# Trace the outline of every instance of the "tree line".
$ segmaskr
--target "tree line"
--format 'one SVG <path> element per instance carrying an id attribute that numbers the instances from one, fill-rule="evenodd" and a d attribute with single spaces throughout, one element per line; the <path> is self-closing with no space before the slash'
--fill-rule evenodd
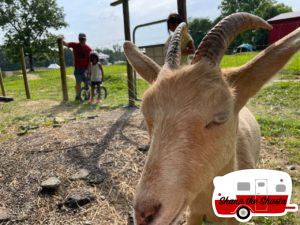
<path id="1" fill-rule="evenodd" d="M 57 50 L 56 41 L 57 37 L 51 31 L 60 29 L 69 25 L 65 20 L 65 16 L 63 8 L 58 6 L 56 0 L 0 0 L 0 28 L 5 32 L 4 39 L 4 43 L 0 48 L 0 67 L 4 70 L 12 70 L 19 69 L 18 61 L 20 47 L 24 47 L 28 65 L 30 70 L 34 70 L 34 66 L 46 66 L 52 63 L 57 63 Z M 220 15 L 214 21 L 207 18 L 190 18 L 189 23 L 189 27 L 191 35 L 194 39 L 196 47 L 200 43 L 202 39 L 211 28 L 224 17 L 236 12 L 248 12 L 259 16 L 267 20 L 279 14 L 292 11 L 292 8 L 281 3 L 280 4 L 275 0 L 222 0 L 219 7 L 220 11 Z M 261 30 L 255 30 L 246 32 L 238 37 L 231 46 L 232 49 L 243 43 L 249 43 L 262 48 L 267 45 L 268 35 L 267 31 Z M 97 48 L 96 51 L 101 52 L 110 56 L 110 63 L 121 60 L 125 60 L 124 54 L 120 45 L 114 45 L 112 49 L 106 48 L 103 49 Z M 66 64 L 69 66 L 73 65 L 73 55 L 71 49 L 65 49 Z"/>

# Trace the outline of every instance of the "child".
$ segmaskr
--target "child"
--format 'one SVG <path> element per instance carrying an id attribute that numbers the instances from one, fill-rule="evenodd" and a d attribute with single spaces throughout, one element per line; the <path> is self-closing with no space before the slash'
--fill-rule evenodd
<path id="1" fill-rule="evenodd" d="M 195 49 L 194 42 L 192 38 L 188 32 L 184 32 L 182 37 L 181 44 L 181 65 L 184 64 L 188 64 L 188 57 L 190 54 L 194 54 Z M 171 14 L 170 14 L 167 20 L 168 33 L 169 32 L 174 32 L 179 24 L 184 21 L 182 17 L 178 14 L 175 13 Z M 168 46 L 171 39 L 171 36 L 170 36 L 167 41 L 165 45 L 165 51 L 166 51 Z"/>
<path id="2" fill-rule="evenodd" d="M 89 75 L 90 76 L 91 84 L 91 92 L 89 102 L 92 103 L 95 95 L 95 88 L 97 88 L 98 95 L 97 98 L 97 102 L 98 104 L 101 100 L 100 97 L 100 86 L 103 80 L 103 74 L 104 74 L 102 66 L 99 60 L 99 57 L 97 53 L 96 52 L 92 52 L 90 55 Z"/>

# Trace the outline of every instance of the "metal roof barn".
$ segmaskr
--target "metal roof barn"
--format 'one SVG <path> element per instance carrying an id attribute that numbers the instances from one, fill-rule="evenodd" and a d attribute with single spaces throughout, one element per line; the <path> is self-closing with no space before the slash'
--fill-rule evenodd
<path id="1" fill-rule="evenodd" d="M 269 37 L 269 44 L 271 44 L 275 42 L 293 31 L 300 27 L 300 11 L 298 12 L 294 12 L 284 13 L 274 17 L 268 20 L 269 23 L 273 26 L 273 30 L 270 32 Z"/>

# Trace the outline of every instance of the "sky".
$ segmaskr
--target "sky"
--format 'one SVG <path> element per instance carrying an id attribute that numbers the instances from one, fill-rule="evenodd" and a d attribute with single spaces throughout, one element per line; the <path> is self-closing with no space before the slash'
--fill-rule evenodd
<path id="1" fill-rule="evenodd" d="M 98 47 L 102 48 L 107 47 L 112 47 L 113 44 L 122 44 L 124 40 L 123 15 L 121 5 L 113 7 L 109 4 L 115 0 L 93 0 L 89 1 L 83 0 L 57 0 L 58 6 L 64 8 L 66 22 L 70 25 L 67 27 L 55 32 L 55 33 L 64 35 L 67 41 L 77 41 L 78 33 L 82 32 L 86 33 L 89 45 L 94 48 Z M 129 0 L 130 12 L 131 31 L 137 25 L 157 20 L 164 19 L 172 12 L 177 12 L 177 0 Z M 220 4 L 221 0 L 187 0 L 187 9 L 188 17 L 204 17 L 212 19 L 216 18 L 220 13 L 218 7 Z M 167 31 L 166 24 L 162 24 L 138 30 L 136 38 L 138 45 L 142 45 L 164 43 L 168 35 Z M 283 3 L 292 7 L 294 11 L 300 11 L 300 0 L 278 0 L 278 2 Z M 0 38 L 2 43 L 3 32 L 0 32 Z"/>

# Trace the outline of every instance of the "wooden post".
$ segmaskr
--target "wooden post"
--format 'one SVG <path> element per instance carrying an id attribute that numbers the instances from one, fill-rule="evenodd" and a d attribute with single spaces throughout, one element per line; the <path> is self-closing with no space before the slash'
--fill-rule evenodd
<path id="1" fill-rule="evenodd" d="M 125 36 L 125 40 L 130 41 L 131 41 L 130 25 L 129 6 L 128 1 L 130 0 L 119 0 L 112 3 L 111 2 L 111 6 L 115 6 L 121 4 L 123 5 L 123 9 L 124 25 Z M 135 92 L 133 74 L 133 70 L 131 66 L 127 60 L 127 81 L 128 89 L 129 103 L 129 107 L 135 107 Z"/>
<path id="2" fill-rule="evenodd" d="M 22 71 L 24 83 L 26 94 L 27 99 L 30 99 L 31 98 L 30 93 L 28 82 L 27 76 L 26 65 L 25 59 L 24 52 L 23 48 L 20 48 L 20 60 Z"/>
<path id="3" fill-rule="evenodd" d="M 181 15 L 181 17 L 185 20 L 183 21 L 187 22 L 187 13 L 186 4 L 186 0 L 177 0 L 178 12 L 179 15 Z"/>
<path id="4" fill-rule="evenodd" d="M 2 94 L 2 96 L 6 96 L 4 85 L 3 80 L 2 71 L 0 67 L 0 83 Z"/>
<path id="5" fill-rule="evenodd" d="M 127 60 L 127 76 L 128 90 L 129 102 L 129 106 L 135 106 L 135 94 L 133 75 L 133 71 L 131 66 Z M 130 22 L 129 11 L 129 7 L 128 0 L 124 0 L 123 3 L 123 8 L 125 35 L 125 40 L 130 41 L 131 41 Z"/>
<path id="6" fill-rule="evenodd" d="M 69 100 L 68 95 L 67 83 L 66 74 L 65 62 L 64 53 L 62 38 L 58 38 L 57 40 L 59 51 L 60 68 L 61 76 L 61 81 L 63 97 L 63 101 L 66 102 Z"/>

